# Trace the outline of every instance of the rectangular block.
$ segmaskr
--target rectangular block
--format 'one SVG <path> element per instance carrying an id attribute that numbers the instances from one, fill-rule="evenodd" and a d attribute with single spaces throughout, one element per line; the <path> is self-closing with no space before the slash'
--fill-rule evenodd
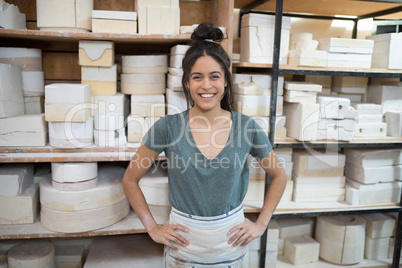
<path id="1" fill-rule="evenodd" d="M 370 85 L 368 88 L 367 102 L 378 104 L 382 104 L 386 101 L 389 100 L 402 99 L 402 87 L 398 86 L 386 85 Z"/>
<path id="2" fill-rule="evenodd" d="M 247 95 L 234 94 L 235 104 L 236 109 L 240 112 L 250 116 L 269 116 L 270 102 L 270 96 Z M 283 97 L 278 96 L 277 101 L 277 115 L 282 115 L 283 111 Z"/>
<path id="3" fill-rule="evenodd" d="M 385 123 L 357 123 L 356 125 L 355 136 L 361 138 L 366 137 L 375 138 L 379 138 L 386 137 L 387 133 L 387 124 Z"/>
<path id="4" fill-rule="evenodd" d="M 387 136 L 395 137 L 400 138 L 402 137 L 402 112 L 387 112 L 386 111 L 385 116 L 387 127 Z"/>
<path id="5" fill-rule="evenodd" d="M 16 65 L 6 64 L 0 64 L 0 118 L 10 117 L 25 114 L 25 109 L 23 93 L 22 75 L 20 67 Z"/>
<path id="6" fill-rule="evenodd" d="M 383 116 L 381 115 L 383 114 L 360 114 L 359 112 L 358 116 L 357 123 L 382 123 Z M 386 125 L 389 126 L 389 124 Z M 390 136 L 389 134 L 388 136 Z"/>
<path id="7" fill-rule="evenodd" d="M 311 237 L 309 236 L 298 236 L 294 237 L 290 237 L 285 239 L 284 255 L 293 265 L 300 265 L 318 262 L 319 256 L 319 248 L 320 244 Z"/>
<path id="8" fill-rule="evenodd" d="M 402 57 L 399 50 L 402 45 L 402 33 L 389 33 L 387 34 L 382 34 L 371 36 L 367 36 L 366 39 L 370 39 L 374 41 L 373 58 L 373 68 L 390 69 L 402 69 Z"/>
<path id="9" fill-rule="evenodd" d="M 169 62 L 169 66 L 171 67 L 178 68 L 182 68 L 182 61 L 184 57 L 184 55 L 180 54 L 176 54 L 174 55 L 170 55 Z"/>
<path id="10" fill-rule="evenodd" d="M 168 88 L 167 90 L 166 88 L 166 98 L 167 110 L 167 114 L 174 114 L 182 112 L 186 110 L 187 110 L 187 102 L 183 91 L 174 91 Z"/>
<path id="11" fill-rule="evenodd" d="M 382 105 L 375 104 L 371 103 L 354 103 L 352 105 L 359 114 L 382 114 Z"/>
<path id="12" fill-rule="evenodd" d="M 94 111 L 94 115 L 96 114 L 100 116 L 109 115 L 122 115 L 127 116 L 129 112 L 129 108 L 130 104 L 129 100 L 129 96 L 119 93 L 115 95 L 102 95 L 104 96 L 94 95 L 92 98 L 93 107 Z"/>
<path id="13" fill-rule="evenodd" d="M 328 56 L 328 60 L 327 67 L 346 68 L 371 68 L 371 58 L 368 57 L 363 60 L 348 60 L 348 56 L 351 54 L 346 53 L 342 53 L 346 55 L 343 55 L 340 53 L 329 53 Z M 343 58 L 343 60 L 342 60 L 338 58 Z M 359 54 L 355 54 L 353 55 L 357 55 Z M 366 55 L 369 56 L 371 55 Z"/>
<path id="14" fill-rule="evenodd" d="M 2 8 L 0 11 L 0 27 L 6 29 L 21 29 L 25 30 L 26 28 L 26 21 L 25 14 L 19 12 L 19 10 L 18 6 L 4 2 L 3 1 Z"/>
<path id="15" fill-rule="evenodd" d="M 102 147 L 118 147 L 125 146 L 127 141 L 127 139 L 125 133 L 125 128 L 120 128 L 122 129 L 114 130 L 100 130 L 94 129 L 94 141 L 97 146 Z"/>
<path id="16" fill-rule="evenodd" d="M 90 101 L 90 86 L 82 84 L 48 84 L 45 88 L 45 121 L 55 121 L 62 122 L 66 121 L 71 122 L 83 122 L 87 121 L 91 114 L 91 110 L 89 109 L 88 104 Z"/>
<path id="17" fill-rule="evenodd" d="M 366 235 L 365 240 L 365 248 L 364 255 L 365 259 L 370 260 L 375 260 L 386 259 L 388 256 L 389 247 L 389 243 L 390 237 L 376 238 L 375 239 L 371 238 Z"/>
<path id="18" fill-rule="evenodd" d="M 163 94 L 159 95 L 132 95 L 131 98 L 131 115 L 135 115 L 143 117 L 161 117 L 165 116 L 165 98 Z"/>
<path id="19" fill-rule="evenodd" d="M 321 119 L 318 124 L 318 129 L 321 130 L 326 130 L 329 128 L 327 127 L 341 128 L 347 131 L 351 131 L 351 132 L 355 130 L 355 127 L 356 121 L 351 119 Z"/>
<path id="20" fill-rule="evenodd" d="M 345 196 L 346 190 L 344 189 L 325 189 L 321 188 L 323 189 L 294 189 L 293 192 L 293 201 L 296 202 L 313 202 L 317 201 L 322 202 L 328 202 L 343 201 L 345 200 Z"/>
<path id="21" fill-rule="evenodd" d="M 93 145 L 93 131 L 94 125 L 92 117 L 88 117 L 90 118 L 85 122 L 49 122 L 49 144 L 54 147 L 59 148 L 84 148 Z"/>
<path id="22" fill-rule="evenodd" d="M 322 152 L 317 153 L 317 155 L 312 155 L 307 152 L 294 152 L 292 157 L 293 163 L 293 175 L 301 177 L 325 177 L 334 176 L 336 177 L 343 176 L 345 163 L 345 155 L 334 152 L 329 151 L 324 153 Z"/>
<path id="23" fill-rule="evenodd" d="M 117 91 L 117 65 L 113 65 L 113 67 L 102 67 L 94 66 L 96 67 L 84 66 L 81 68 L 82 72 L 81 78 L 82 80 L 82 84 L 87 84 L 91 86 L 91 95 L 115 95 Z"/>
<path id="24" fill-rule="evenodd" d="M 181 55 L 185 55 L 185 54 L 190 47 L 189 45 L 176 45 L 171 48 L 170 53 L 172 55 L 177 55 L 177 54 Z"/>
<path id="25" fill-rule="evenodd" d="M 262 14 L 248 13 L 250 14 L 245 14 L 242 18 L 242 24 L 240 24 L 244 27 L 251 26 L 263 26 L 267 27 L 274 26 L 275 22 L 275 17 L 274 15 Z M 291 25 L 291 22 L 290 17 L 286 16 L 283 17 L 282 27 L 286 29 L 290 29 Z"/>
<path id="26" fill-rule="evenodd" d="M 97 33 L 109 33 L 130 34 L 136 34 L 137 32 L 137 21 L 124 20 L 108 19 L 102 19 L 92 18 L 92 32 Z"/>
<path id="27" fill-rule="evenodd" d="M 281 219 L 276 219 L 276 222 L 278 226 L 279 230 L 279 238 L 283 239 L 295 236 L 312 235 L 313 226 L 313 222 L 303 218 L 279 218 Z"/>
<path id="28" fill-rule="evenodd" d="M 344 176 L 334 176 L 328 177 L 330 176 L 324 177 L 326 176 L 318 177 L 305 177 L 293 176 L 292 178 L 295 184 L 295 189 L 315 189 L 319 188 L 326 189 L 341 189 L 345 188 L 345 184 L 346 180 Z"/>
<path id="29" fill-rule="evenodd" d="M 402 165 L 402 153 L 400 149 L 359 149 L 345 148 L 346 161 L 348 165 L 359 166 L 368 168 L 373 167 L 382 167 L 387 166 Z"/>
<path id="30" fill-rule="evenodd" d="M 322 86 L 318 84 L 311 83 L 298 81 L 288 81 L 284 82 L 284 88 L 288 90 L 297 91 L 306 91 L 319 92 L 322 90 Z"/>
<path id="31" fill-rule="evenodd" d="M 174 76 L 169 74 L 167 76 L 167 86 L 168 88 L 173 90 L 174 91 L 184 91 L 182 85 L 182 77 L 178 76 Z"/>
<path id="32" fill-rule="evenodd" d="M 147 6 L 162 7 L 179 7 L 179 1 L 177 0 L 136 0 L 135 4 L 137 8 L 138 7 L 143 6 L 149 7 Z"/>
<path id="33" fill-rule="evenodd" d="M 372 239 L 388 237 L 392 237 L 394 229 L 396 221 L 397 220 L 393 217 L 389 215 L 382 213 L 376 213 L 374 214 L 365 214 L 361 215 L 366 221 L 366 236 Z"/>
<path id="34" fill-rule="evenodd" d="M 33 184 L 33 164 L 6 164 L 0 167 L 0 196 L 16 196 L 22 194 L 29 187 Z"/>
<path id="35" fill-rule="evenodd" d="M 39 195 L 39 185 L 35 183 L 30 185 L 21 195 L 15 196 L 0 196 L 0 224 L 21 224 L 34 223 L 38 213 Z"/>
<path id="36" fill-rule="evenodd" d="M 326 67 L 328 63 L 328 52 L 319 50 L 289 50 L 288 59 L 288 65 L 304 66 L 321 67 Z"/>
<path id="37" fill-rule="evenodd" d="M 144 117 L 134 116 L 132 115 L 127 118 L 127 125 L 128 141 L 131 142 L 141 142 L 142 138 L 149 129 L 156 121 L 160 119 L 160 117 Z"/>
<path id="38" fill-rule="evenodd" d="M 316 103 L 317 96 L 317 92 L 305 91 L 285 90 L 284 99 L 285 101 L 293 103 Z"/>
<path id="39" fill-rule="evenodd" d="M 284 114 L 287 118 L 286 122 L 287 136 L 303 141 L 315 140 L 317 136 L 317 125 L 319 118 L 319 104 L 315 103 L 285 103 L 284 108 Z"/>
<path id="40" fill-rule="evenodd" d="M 326 140 L 347 141 L 351 141 L 353 140 L 355 135 L 353 131 L 349 131 L 343 128 L 339 128 L 335 125 L 327 125 L 327 129 L 318 129 L 317 134 L 317 140 Z"/>
<path id="41" fill-rule="evenodd" d="M 122 72 L 126 74 L 165 74 L 168 70 L 168 55 L 134 55 L 132 56 L 122 56 Z"/>
<path id="42" fill-rule="evenodd" d="M 7 64 L 18 65 L 22 71 L 42 71 L 42 52 L 40 49 L 26 48 L 4 47 L 0 47 L 0 63 Z"/>
<path id="43" fill-rule="evenodd" d="M 358 182 L 351 180 L 347 180 L 346 190 L 347 189 L 352 187 L 352 191 L 347 191 L 346 201 L 351 203 L 351 200 L 358 200 L 358 205 L 365 205 L 385 203 L 394 203 L 399 202 L 400 198 L 401 190 L 401 182 L 394 182 L 371 184 L 362 184 Z"/>
<path id="44" fill-rule="evenodd" d="M 23 71 L 21 72 L 22 76 L 22 82 L 23 86 L 24 96 L 43 96 L 44 94 L 44 87 L 45 89 L 44 80 L 44 72 L 42 71 Z"/>
<path id="45" fill-rule="evenodd" d="M 255 95 L 271 95 L 271 87 L 272 77 L 268 75 L 246 74 L 233 74 L 233 79 L 234 91 L 236 94 Z M 277 87 L 278 91 L 277 93 L 280 97 L 283 93 L 284 77 L 279 76 L 278 79 L 278 85 Z"/>
<path id="46" fill-rule="evenodd" d="M 397 180 L 402 180 L 402 165 L 388 166 L 366 167 L 356 166 L 348 163 L 345 167 L 345 174 L 347 177 L 362 183 L 367 184 L 375 183 L 380 182 L 391 182 Z"/>
<path id="47" fill-rule="evenodd" d="M 146 9 L 147 25 L 147 34 L 179 34 L 180 30 L 180 7 L 152 7 L 148 6 Z"/>
<path id="48" fill-rule="evenodd" d="M 323 50 L 330 52 L 342 52 L 368 54 L 372 54 L 374 43 L 372 40 L 355 39 L 347 38 L 323 38 L 318 40 L 319 44 L 318 49 Z"/>
<path id="49" fill-rule="evenodd" d="M 44 96 L 24 96 L 24 102 L 25 110 L 25 114 L 39 114 L 44 113 Z"/>
<path id="50" fill-rule="evenodd" d="M 114 64 L 114 43 L 107 41 L 84 41 L 80 40 L 79 43 L 79 65 L 84 66 L 93 66 L 112 67 Z"/>
<path id="51" fill-rule="evenodd" d="M 320 114 L 321 118 L 334 119 L 341 119 L 348 118 L 348 116 L 346 116 L 349 112 L 350 103 L 351 103 L 349 99 L 345 98 L 328 97 L 320 96 L 317 101 L 320 106 Z"/>
<path id="52" fill-rule="evenodd" d="M 121 92 L 128 95 L 153 95 L 164 94 L 166 89 L 166 74 L 121 74 Z"/>

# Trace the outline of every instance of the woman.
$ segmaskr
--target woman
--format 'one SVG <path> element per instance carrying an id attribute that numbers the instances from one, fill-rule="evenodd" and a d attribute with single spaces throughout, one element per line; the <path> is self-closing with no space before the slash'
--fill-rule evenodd
<path id="1" fill-rule="evenodd" d="M 130 164 L 123 179 L 123 186 L 130 203 L 154 241 L 165 245 L 165 255 L 166 267 L 248 267 L 248 253 L 247 246 L 252 240 L 261 236 L 267 227 L 273 212 L 282 196 L 286 183 L 286 175 L 271 147 L 267 136 L 252 118 L 236 112 L 233 108 L 233 97 L 229 57 L 219 43 L 224 38 L 221 30 L 211 24 L 203 23 L 192 33 L 193 42 L 183 60 L 183 76 L 182 83 L 189 107 L 187 111 L 174 115 L 169 115 L 157 121 L 144 137 L 143 142 Z M 168 165 L 169 189 L 169 200 L 172 206 L 169 222 L 162 226 L 157 225 L 150 212 L 138 183 L 155 159 L 163 150 L 166 154 Z M 260 160 L 260 164 L 272 179 L 262 210 L 256 222 L 252 222 L 244 218 L 242 203 L 248 187 L 248 158 L 249 154 Z"/>

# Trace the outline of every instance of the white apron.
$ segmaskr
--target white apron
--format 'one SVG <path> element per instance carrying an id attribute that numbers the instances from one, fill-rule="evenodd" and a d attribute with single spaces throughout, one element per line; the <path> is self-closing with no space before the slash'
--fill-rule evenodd
<path id="1" fill-rule="evenodd" d="M 248 268 L 248 246 L 240 247 L 240 245 L 233 247 L 233 243 L 228 245 L 227 241 L 237 232 L 227 235 L 227 233 L 231 228 L 239 224 L 244 223 L 244 214 L 242 205 L 223 215 L 211 217 L 206 217 L 196 216 L 184 213 L 172 208 L 170 216 L 170 224 L 176 224 L 185 226 L 190 231 L 187 233 L 177 230 L 176 231 L 191 243 L 185 248 L 172 242 L 179 250 L 176 251 L 165 246 L 165 268 L 215 267 Z"/>

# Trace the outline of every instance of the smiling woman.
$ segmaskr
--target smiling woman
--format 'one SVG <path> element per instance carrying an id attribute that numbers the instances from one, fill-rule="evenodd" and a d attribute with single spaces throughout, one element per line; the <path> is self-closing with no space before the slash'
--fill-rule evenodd
<path id="1" fill-rule="evenodd" d="M 166 116 L 155 123 L 143 138 L 143 142 L 130 164 L 123 179 L 123 186 L 128 199 L 154 241 L 165 245 L 165 262 L 167 267 L 248 267 L 248 245 L 252 240 L 261 236 L 266 229 L 273 212 L 282 196 L 286 183 L 286 175 L 271 147 L 267 136 L 252 118 L 233 110 L 233 96 L 229 57 L 219 43 L 223 36 L 221 30 L 211 24 L 203 23 L 192 34 L 193 42 L 183 60 L 183 76 L 182 83 L 187 100 L 188 109 L 182 113 Z M 149 210 L 138 182 L 150 167 L 141 165 L 144 159 L 150 159 L 152 163 L 161 152 L 165 152 L 168 164 L 169 201 L 172 206 L 169 222 L 161 226 L 157 225 Z M 263 208 L 256 222 L 245 220 L 242 203 L 247 192 L 249 172 L 248 160 L 249 155 L 259 159 L 262 167 L 272 179 Z"/>

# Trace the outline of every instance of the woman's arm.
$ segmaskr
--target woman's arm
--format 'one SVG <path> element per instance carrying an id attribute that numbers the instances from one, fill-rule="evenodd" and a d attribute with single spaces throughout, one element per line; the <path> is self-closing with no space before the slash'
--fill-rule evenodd
<path id="1" fill-rule="evenodd" d="M 240 244 L 244 246 L 250 243 L 254 239 L 261 236 L 265 231 L 272 216 L 280 200 L 285 189 L 287 180 L 285 172 L 276 155 L 272 149 L 268 156 L 261 160 L 260 163 L 265 172 L 271 177 L 271 183 L 267 192 L 262 209 L 256 222 L 254 223 L 246 219 L 244 223 L 231 229 L 228 234 L 230 234 L 240 229 L 228 242 L 230 244 L 236 241 L 233 246 Z"/>
<path id="2" fill-rule="evenodd" d="M 178 225 L 171 225 L 167 223 L 160 227 L 156 222 L 152 216 L 143 194 L 139 186 L 140 179 L 144 176 L 159 154 L 155 151 L 142 144 L 131 161 L 124 175 L 122 183 L 125 193 L 131 206 L 139 217 L 152 239 L 156 242 L 164 244 L 175 250 L 178 250 L 169 242 L 172 241 L 182 246 L 186 246 L 189 242 L 176 232 L 174 230 L 180 230 L 185 232 L 189 231 L 185 227 Z"/>

